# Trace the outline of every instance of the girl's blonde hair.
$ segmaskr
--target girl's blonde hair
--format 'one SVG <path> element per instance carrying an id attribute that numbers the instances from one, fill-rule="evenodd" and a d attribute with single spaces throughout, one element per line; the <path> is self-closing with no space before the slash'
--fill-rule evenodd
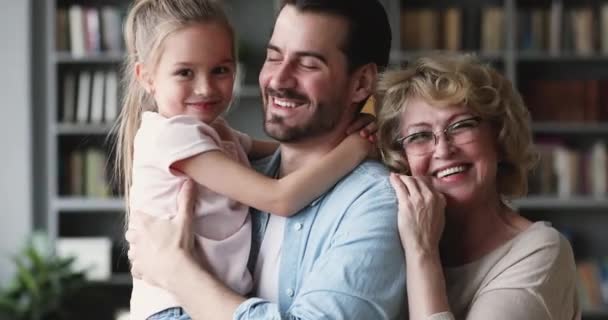
<path id="1" fill-rule="evenodd" d="M 131 178 L 132 172 L 134 137 L 140 125 L 141 116 L 144 111 L 157 111 L 154 99 L 138 82 L 135 72 L 135 65 L 139 63 L 155 68 L 161 56 L 163 41 L 171 34 L 190 25 L 201 23 L 217 23 L 224 26 L 234 40 L 234 32 L 223 9 L 218 1 L 210 0 L 137 0 L 132 5 L 126 18 L 123 32 L 125 40 L 127 55 L 123 72 L 122 108 L 113 130 L 116 137 L 114 146 L 115 160 L 115 180 L 120 181 L 120 189 L 124 192 L 127 206 L 128 215 L 129 191 L 132 182 Z M 233 56 L 235 50 L 233 43 Z"/>
<path id="2" fill-rule="evenodd" d="M 520 95 L 513 87 L 511 82 L 491 67 L 480 62 L 474 56 L 459 54 L 437 54 L 432 56 L 416 59 L 403 70 L 391 71 L 381 75 L 376 94 L 376 110 L 379 128 L 379 145 L 384 163 L 394 171 L 402 173 L 409 173 L 408 163 L 401 145 L 395 142 L 401 135 L 401 119 L 403 111 L 413 99 L 422 99 L 431 105 L 442 108 L 465 105 L 472 112 L 491 124 L 497 134 L 496 139 L 499 155 L 498 171 L 497 175 L 498 193 L 504 197 L 511 198 L 525 195 L 527 191 L 527 179 L 529 170 L 534 166 L 538 157 L 532 141 L 529 113 Z"/>

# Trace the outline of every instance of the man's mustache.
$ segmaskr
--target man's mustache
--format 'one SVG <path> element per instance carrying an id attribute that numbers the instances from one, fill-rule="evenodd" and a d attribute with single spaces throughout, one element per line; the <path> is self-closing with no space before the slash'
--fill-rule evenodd
<path id="1" fill-rule="evenodd" d="M 270 88 L 267 87 L 266 90 L 267 94 L 272 97 L 284 99 L 288 99 L 299 100 L 308 101 L 308 99 L 306 95 L 302 94 L 290 89 L 285 89 L 277 90 Z"/>

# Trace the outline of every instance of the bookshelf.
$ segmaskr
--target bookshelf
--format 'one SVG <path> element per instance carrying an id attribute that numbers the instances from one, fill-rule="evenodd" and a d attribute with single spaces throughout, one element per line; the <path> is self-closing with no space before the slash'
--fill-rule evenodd
<path id="1" fill-rule="evenodd" d="M 475 53 L 483 60 L 499 68 L 523 91 L 530 86 L 530 81 L 556 80 L 573 81 L 597 81 L 596 118 L 573 121 L 569 119 L 540 119 L 532 125 L 535 137 L 561 139 L 568 147 L 586 149 L 595 141 L 608 142 L 608 120 L 602 113 L 608 106 L 603 105 L 604 80 L 608 80 L 608 53 L 602 43 L 608 32 L 599 33 L 601 23 L 595 23 L 592 50 L 577 48 L 573 42 L 553 44 L 547 39 L 566 32 L 547 31 L 540 45 L 522 37 L 536 29 L 521 26 L 533 24 L 535 13 L 543 11 L 545 16 L 557 15 L 568 16 L 571 9 L 592 8 L 594 20 L 599 22 L 608 0 L 435 0 L 381 0 L 388 12 L 393 32 L 391 66 L 398 66 L 417 56 L 439 49 Z M 99 150 L 108 155 L 104 142 L 113 122 L 102 113 L 102 121 L 77 121 L 77 107 L 70 117 L 71 121 L 65 121 L 65 74 L 72 74 L 76 83 L 81 72 L 90 72 L 93 79 L 95 71 L 119 73 L 124 54 L 120 47 L 102 45 L 93 50 L 81 49 L 78 54 L 72 53 L 65 27 L 57 23 L 58 8 L 66 10 L 75 5 L 98 8 L 106 6 L 123 11 L 131 0 L 50 0 L 33 2 L 40 10 L 41 19 L 36 19 L 36 30 L 44 40 L 42 59 L 44 85 L 39 90 L 42 97 L 44 114 L 37 116 L 39 144 L 45 153 L 42 185 L 45 201 L 37 224 L 46 228 L 51 237 L 104 236 L 112 239 L 112 274 L 109 279 L 90 284 L 122 299 L 111 299 L 112 306 L 121 307 L 128 304 L 129 277 L 123 243 L 123 199 L 109 187 L 102 197 L 73 192 L 67 185 L 66 166 L 73 151 Z M 244 84 L 227 115 L 228 121 L 236 128 L 257 137 L 264 137 L 257 76 L 263 62 L 266 43 L 273 26 L 277 1 L 230 0 L 225 2 L 239 37 L 239 44 L 247 48 L 248 55 L 242 59 L 246 68 Z M 531 220 L 549 220 L 562 231 L 573 234 L 576 256 L 582 259 L 608 257 L 608 235 L 603 230 L 608 218 L 604 213 L 608 207 L 608 198 L 575 193 L 561 198 L 553 194 L 534 194 L 513 204 Z M 402 13 L 413 11 L 420 26 L 439 21 L 418 31 L 428 33 L 404 34 Z M 608 319 L 607 307 L 586 308 L 585 319 Z M 404 40 L 426 38 L 435 40 L 417 47 Z M 438 34 L 428 36 L 429 29 Z M 74 104 L 78 103 L 75 91 Z"/>
<path id="2" fill-rule="evenodd" d="M 608 92 L 608 0 L 465 0 L 461 1 L 451 0 L 426 1 L 422 0 L 384 0 L 393 32 L 391 64 L 398 67 L 416 56 L 439 50 L 444 51 L 471 52 L 502 71 L 522 93 L 533 117 L 533 132 L 536 142 L 543 145 L 543 159 L 540 170 L 544 173 L 531 177 L 530 196 L 513 202 L 513 206 L 529 219 L 549 221 L 571 239 L 578 263 L 585 266 L 590 259 L 598 269 L 605 268 L 608 255 L 608 237 L 603 226 L 608 225 L 608 194 L 606 190 L 606 156 L 605 145 L 608 141 L 608 97 L 602 92 Z M 603 301 L 591 303 L 586 293 L 582 301 L 584 319 L 608 319 L 608 293 L 604 293 Z M 607 272 L 594 278 L 594 282 L 608 284 Z M 554 168 L 555 162 L 561 162 L 560 171 Z"/>

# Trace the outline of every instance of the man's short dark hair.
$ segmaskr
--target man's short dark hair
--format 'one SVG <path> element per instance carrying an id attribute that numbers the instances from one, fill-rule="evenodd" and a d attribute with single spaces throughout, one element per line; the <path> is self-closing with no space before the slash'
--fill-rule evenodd
<path id="1" fill-rule="evenodd" d="M 324 13 L 335 15 L 346 19 L 349 25 L 348 34 L 342 49 L 347 56 L 349 73 L 361 66 L 370 63 L 375 63 L 380 71 L 384 70 L 388 66 L 391 43 L 391 30 L 385 9 L 378 0 L 283 0 L 282 6 L 288 5 L 292 5 L 301 11 Z"/>

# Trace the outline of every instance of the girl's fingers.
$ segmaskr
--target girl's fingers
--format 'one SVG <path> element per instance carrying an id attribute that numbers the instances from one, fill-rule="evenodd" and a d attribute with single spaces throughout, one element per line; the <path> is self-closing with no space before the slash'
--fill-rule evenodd
<path id="1" fill-rule="evenodd" d="M 357 116 L 351 123 L 348 127 L 346 131 L 347 135 L 366 128 L 370 123 L 374 123 L 376 119 L 373 115 L 365 113 L 359 113 Z"/>

